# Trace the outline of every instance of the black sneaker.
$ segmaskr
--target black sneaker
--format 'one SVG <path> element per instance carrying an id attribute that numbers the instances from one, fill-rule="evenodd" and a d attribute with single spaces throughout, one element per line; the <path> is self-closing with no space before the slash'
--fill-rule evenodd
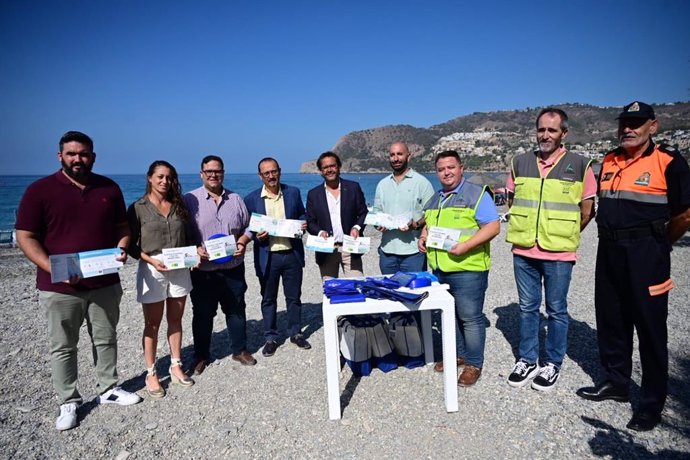
<path id="1" fill-rule="evenodd" d="M 515 365 L 508 379 L 508 384 L 513 387 L 522 387 L 528 383 L 536 376 L 540 369 L 537 363 L 531 364 L 523 359 L 519 359 Z"/>
<path id="2" fill-rule="evenodd" d="M 532 388 L 539 391 L 550 391 L 559 379 L 560 374 L 560 370 L 555 364 L 551 363 L 547 363 L 547 365 L 543 367 L 539 370 L 538 374 L 532 382 Z"/>

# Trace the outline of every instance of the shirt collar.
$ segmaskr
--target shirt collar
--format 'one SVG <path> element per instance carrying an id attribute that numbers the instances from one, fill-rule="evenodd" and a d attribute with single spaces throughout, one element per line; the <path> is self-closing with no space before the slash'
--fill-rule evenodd
<path id="1" fill-rule="evenodd" d="M 273 198 L 273 197 L 269 192 L 265 185 L 265 183 L 262 187 L 260 196 L 262 197 L 260 198 Z M 283 192 L 282 191 L 282 187 L 279 186 L 278 195 L 277 193 L 276 198 L 278 198 L 282 197 Z"/>
<path id="2" fill-rule="evenodd" d="M 205 198 L 208 200 L 209 199 L 213 199 L 213 197 L 208 189 L 206 189 L 203 185 L 202 187 L 205 194 Z M 223 188 L 221 193 L 218 195 L 224 199 L 226 199 L 227 198 L 228 192 L 225 188 Z"/>
<path id="3" fill-rule="evenodd" d="M 413 170 L 412 168 L 408 168 L 407 172 L 405 173 L 404 178 L 411 178 L 413 175 Z M 388 176 L 390 180 L 395 180 L 394 174 L 392 173 Z"/>
<path id="4" fill-rule="evenodd" d="M 466 180 L 466 179 L 463 174 L 463 177 L 460 183 L 454 189 L 447 192 L 445 192 L 442 188 L 439 192 L 439 196 L 445 197 L 453 193 L 459 193 L 459 191 L 463 185 Z"/>
<path id="5" fill-rule="evenodd" d="M 340 190 L 341 188 L 342 181 L 339 180 L 337 189 Z M 328 190 L 328 188 L 326 183 L 324 180 L 324 188 L 327 192 Z"/>
<path id="6" fill-rule="evenodd" d="M 561 144 L 558 149 L 555 155 L 550 156 L 547 160 L 543 160 L 539 154 L 539 150 L 535 151 L 539 163 L 545 166 L 551 166 L 557 162 L 566 152 L 565 147 Z"/>

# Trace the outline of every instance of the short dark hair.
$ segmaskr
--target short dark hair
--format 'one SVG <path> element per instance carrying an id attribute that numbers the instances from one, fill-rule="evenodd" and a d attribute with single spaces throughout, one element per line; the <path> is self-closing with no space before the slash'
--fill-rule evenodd
<path id="1" fill-rule="evenodd" d="M 93 142 L 91 138 L 87 135 L 81 132 L 77 131 L 67 131 L 61 138 L 59 142 L 59 148 L 61 153 L 65 143 L 73 142 L 77 142 L 87 146 L 89 150 L 93 152 Z"/>
<path id="2" fill-rule="evenodd" d="M 280 166 L 277 160 L 272 157 L 264 157 L 258 162 L 257 167 L 258 172 L 261 173 L 260 166 L 263 162 L 272 161 L 276 164 L 278 170 L 280 171 Z"/>
<path id="3" fill-rule="evenodd" d="M 545 114 L 554 114 L 559 116 L 561 121 L 560 125 L 560 129 L 564 132 L 568 130 L 568 116 L 565 111 L 561 109 L 553 107 L 548 107 L 541 110 L 538 115 L 535 122 L 535 126 L 538 128 L 539 119 Z"/>
<path id="4" fill-rule="evenodd" d="M 212 161 L 216 161 L 220 163 L 221 164 L 221 168 L 224 168 L 224 164 L 222 159 L 218 156 L 214 155 L 207 155 L 202 159 L 201 164 L 201 169 L 203 170 L 205 164 L 206 164 Z"/>
<path id="5" fill-rule="evenodd" d="M 320 155 L 317 160 L 316 163 L 318 169 L 321 170 L 321 164 L 322 160 L 328 157 L 332 157 L 335 158 L 337 166 L 340 168 L 342 165 L 341 161 L 338 155 L 331 151 L 328 151 L 321 154 Z"/>
<path id="6" fill-rule="evenodd" d="M 439 153 L 437 155 L 435 159 L 434 164 L 436 164 L 440 159 L 452 157 L 455 158 L 462 166 L 462 161 L 460 156 L 458 152 L 454 150 L 447 150 Z"/>

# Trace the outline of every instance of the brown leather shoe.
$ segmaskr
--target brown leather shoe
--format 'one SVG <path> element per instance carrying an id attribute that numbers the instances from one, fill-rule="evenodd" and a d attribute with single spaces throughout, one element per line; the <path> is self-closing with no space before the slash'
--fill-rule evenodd
<path id="1" fill-rule="evenodd" d="M 243 365 L 252 366 L 256 364 L 257 362 L 250 353 L 245 350 L 244 349 L 241 353 L 232 355 L 232 359 L 239 362 Z"/>
<path id="2" fill-rule="evenodd" d="M 209 361 L 202 359 L 196 361 L 193 368 L 193 375 L 201 375 L 205 370 Z"/>
<path id="3" fill-rule="evenodd" d="M 463 370 L 458 380 L 458 385 L 461 386 L 466 387 L 474 385 L 481 376 L 482 369 L 471 365 L 466 365 Z"/>
<path id="4" fill-rule="evenodd" d="M 434 367 L 434 371 L 439 372 L 443 372 L 444 368 L 443 361 L 440 361 L 435 363 Z M 458 357 L 457 360 L 457 365 L 458 367 L 462 366 L 466 363 L 465 362 L 463 357 Z"/>

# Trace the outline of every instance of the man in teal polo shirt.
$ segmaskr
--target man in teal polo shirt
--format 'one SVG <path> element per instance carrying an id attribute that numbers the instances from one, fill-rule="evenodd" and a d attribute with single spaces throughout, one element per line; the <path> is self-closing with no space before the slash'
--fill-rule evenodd
<path id="1" fill-rule="evenodd" d="M 394 172 L 381 180 L 377 185 L 373 210 L 395 216 L 410 213 L 410 219 L 406 224 L 398 228 L 389 228 L 377 227 L 382 233 L 381 244 L 378 250 L 380 270 L 382 274 L 393 274 L 399 271 L 409 272 L 426 271 L 426 255 L 419 252 L 417 245 L 421 231 L 424 225 L 423 207 L 435 192 L 429 180 L 409 167 L 410 152 L 407 145 L 403 142 L 395 142 L 389 148 L 389 162 Z"/>

